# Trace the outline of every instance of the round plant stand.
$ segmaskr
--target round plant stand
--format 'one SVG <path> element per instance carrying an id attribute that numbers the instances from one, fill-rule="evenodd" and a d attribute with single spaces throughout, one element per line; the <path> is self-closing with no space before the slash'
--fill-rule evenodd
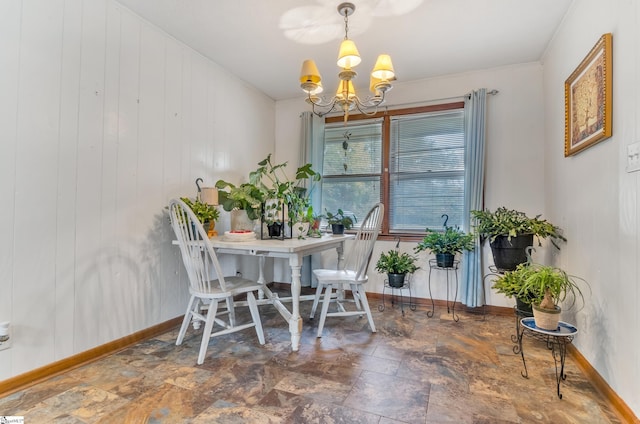
<path id="1" fill-rule="evenodd" d="M 459 318 L 455 312 L 455 304 L 458 293 L 458 277 L 457 273 L 459 266 L 459 260 L 454 260 L 452 267 L 444 267 L 438 266 L 436 259 L 429 259 L 429 294 L 432 305 L 432 310 L 427 312 L 427 317 L 433 317 L 435 310 L 435 305 L 432 294 L 431 285 L 431 281 L 432 271 L 436 270 L 445 272 L 446 276 L 446 295 L 447 313 L 451 313 L 455 322 L 459 322 Z M 455 281 L 455 293 L 453 298 L 450 303 L 449 297 L 450 289 L 450 284 Z M 453 272 L 453 276 L 450 280 L 450 273 Z"/>
<path id="2" fill-rule="evenodd" d="M 524 370 L 521 374 L 524 378 L 528 378 L 528 373 L 522 345 L 522 339 L 525 334 L 538 340 L 546 342 L 547 346 L 551 351 L 554 360 L 557 386 L 557 396 L 562 399 L 560 388 L 561 381 L 566 379 L 566 375 L 564 371 L 567 345 L 571 344 L 572 340 L 578 332 L 577 328 L 571 324 L 560 321 L 556 330 L 546 330 L 536 327 L 533 316 L 520 319 L 520 331 L 518 335 L 519 351 L 523 362 Z"/>
<path id="3" fill-rule="evenodd" d="M 382 312 L 385 310 L 385 296 L 390 296 L 390 300 L 392 308 L 396 308 L 398 304 L 401 309 L 403 317 L 405 316 L 405 312 L 404 308 L 405 302 L 403 291 L 408 291 L 408 304 L 410 310 L 415 311 L 416 309 L 416 304 L 413 298 L 411 290 L 411 280 L 412 274 L 405 274 L 404 283 L 401 287 L 396 287 L 389 284 L 389 280 L 385 278 L 382 296 L 382 304 L 378 305 L 378 310 Z M 387 295 L 386 292 L 389 288 L 391 294 Z"/>

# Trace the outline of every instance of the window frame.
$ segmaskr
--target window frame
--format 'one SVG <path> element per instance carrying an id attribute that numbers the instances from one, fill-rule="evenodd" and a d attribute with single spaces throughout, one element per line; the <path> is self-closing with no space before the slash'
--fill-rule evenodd
<path id="1" fill-rule="evenodd" d="M 454 102 L 399 109 L 391 109 L 369 115 L 361 114 L 349 115 L 349 121 L 382 119 L 382 158 L 381 181 L 381 201 L 387 209 L 390 204 L 390 191 L 389 187 L 390 181 L 389 165 L 390 155 L 391 119 L 396 116 L 421 114 L 433 112 L 438 112 L 461 109 L 464 110 L 464 101 Z M 390 233 L 389 228 L 389 212 L 385 211 L 381 232 L 378 237 L 379 240 L 416 241 L 421 241 L 426 232 L 396 232 Z M 343 115 L 336 116 L 325 117 L 325 124 L 337 123 L 344 120 Z"/>

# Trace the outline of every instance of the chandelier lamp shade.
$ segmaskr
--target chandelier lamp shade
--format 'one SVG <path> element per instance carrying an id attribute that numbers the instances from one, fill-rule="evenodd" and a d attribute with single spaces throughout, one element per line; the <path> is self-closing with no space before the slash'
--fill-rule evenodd
<path id="1" fill-rule="evenodd" d="M 300 77 L 300 86 L 307 95 L 306 101 L 311 105 L 313 113 L 319 116 L 323 116 L 334 111 L 341 111 L 344 115 L 344 122 L 348 120 L 349 112 L 357 109 L 361 113 L 368 115 L 375 114 L 379 105 L 384 102 L 386 92 L 392 88 L 391 81 L 396 80 L 393 66 L 390 56 L 386 54 L 379 55 L 370 76 L 370 82 L 369 87 L 371 94 L 364 98 L 359 97 L 356 93 L 353 82 L 357 74 L 353 68 L 360 64 L 361 58 L 355 43 L 348 38 L 348 18 L 355 10 L 355 5 L 347 2 L 339 5 L 337 9 L 341 16 L 344 16 L 345 28 L 345 36 L 340 46 L 337 62 L 340 71 L 338 75 L 340 80 L 335 96 L 329 99 L 322 98 L 318 95 L 323 92 L 322 78 L 314 61 L 310 59 L 303 61 Z"/>

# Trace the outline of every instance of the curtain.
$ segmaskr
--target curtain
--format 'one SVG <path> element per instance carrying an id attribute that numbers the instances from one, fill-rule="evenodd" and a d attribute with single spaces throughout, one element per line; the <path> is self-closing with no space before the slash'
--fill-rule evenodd
<path id="1" fill-rule="evenodd" d="M 311 112 L 307 111 L 301 114 L 301 139 L 300 144 L 299 167 L 311 162 L 313 170 L 322 174 L 322 163 L 324 128 L 324 120 Z M 317 287 L 317 282 L 313 281 L 312 274 L 312 268 L 321 266 L 321 260 L 315 255 L 304 257 L 301 273 L 301 278 L 302 286 L 308 286 Z M 311 203 L 316 214 L 320 214 L 321 203 L 320 192 L 321 194 L 320 182 L 311 194 Z"/>
<path id="2" fill-rule="evenodd" d="M 486 88 L 471 91 L 469 96 L 465 98 L 465 193 L 463 213 L 463 228 L 466 232 L 471 230 L 471 210 L 483 210 L 484 178 L 485 124 Z M 475 238 L 475 250 L 463 252 L 461 290 L 461 303 L 469 307 L 483 306 L 485 299 L 482 271 L 482 252 L 479 238 Z"/>

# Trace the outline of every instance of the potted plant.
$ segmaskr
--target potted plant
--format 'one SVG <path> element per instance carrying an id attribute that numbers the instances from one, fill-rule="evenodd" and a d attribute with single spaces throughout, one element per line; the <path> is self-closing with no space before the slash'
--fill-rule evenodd
<path id="1" fill-rule="evenodd" d="M 568 310 L 578 303 L 584 306 L 584 297 L 579 282 L 587 283 L 581 278 L 570 275 L 565 271 L 557 267 L 535 264 L 519 267 L 518 276 L 522 285 L 517 297 L 531 299 L 534 319 L 537 327 L 546 330 L 557 330 L 561 309 L 559 303 L 569 299 Z"/>
<path id="2" fill-rule="evenodd" d="M 334 235 L 343 234 L 345 230 L 351 229 L 354 224 L 357 220 L 356 215 L 346 215 L 342 209 L 338 209 L 336 213 L 332 213 L 325 209 L 325 218 L 327 219 L 327 223 L 332 226 L 332 232 Z"/>
<path id="3" fill-rule="evenodd" d="M 313 187 L 313 183 L 320 180 L 321 175 L 312 169 L 311 164 L 307 163 L 296 170 L 295 179 L 290 179 L 285 172 L 287 161 L 276 165 L 271 160 L 271 153 L 266 158 L 258 163 L 258 168 L 249 175 L 250 182 L 259 188 L 264 194 L 265 202 L 263 212 L 263 219 L 269 228 L 270 236 L 273 228 L 279 227 L 281 230 L 285 219 L 285 212 L 291 226 L 299 222 L 309 222 L 313 213 L 309 197 Z M 308 189 L 303 186 L 307 180 L 312 186 Z"/>
<path id="4" fill-rule="evenodd" d="M 538 215 L 533 218 L 527 217 L 525 213 L 500 206 L 494 213 L 489 210 L 473 210 L 471 213 L 476 222 L 475 229 L 482 240 L 488 239 L 491 247 L 495 265 L 499 271 L 514 270 L 519 264 L 527 261 L 525 249 L 533 244 L 533 236 L 537 238 L 539 246 L 542 239 L 548 237 L 553 245 L 559 249 L 558 241 L 567 241 L 561 233 L 560 228 L 543 219 Z"/>
<path id="5" fill-rule="evenodd" d="M 402 287 L 404 284 L 404 280 L 407 273 L 414 273 L 419 267 L 415 264 L 417 258 L 405 252 L 400 253 L 398 250 L 391 250 L 387 252 L 382 252 L 376 264 L 376 270 L 381 273 L 386 273 L 388 277 L 388 282 L 391 287 Z"/>
<path id="6" fill-rule="evenodd" d="M 518 264 L 514 271 L 506 271 L 500 274 L 494 281 L 492 288 L 496 290 L 496 292 L 504 295 L 509 298 L 515 298 L 517 312 L 523 316 L 529 317 L 533 316 L 531 303 L 536 299 L 528 295 L 520 295 L 523 285 L 523 280 L 522 276 L 524 272 L 524 268 L 530 265 L 527 263 Z"/>
<path id="7" fill-rule="evenodd" d="M 223 180 L 218 180 L 214 186 L 218 189 L 219 197 L 219 201 L 225 211 L 232 213 L 232 221 L 231 230 L 253 230 L 253 221 L 260 218 L 264 199 L 264 192 L 252 183 L 244 183 L 238 186 Z M 240 219 L 233 215 L 240 211 L 244 211 L 248 222 L 241 223 L 237 223 Z"/>
<path id="8" fill-rule="evenodd" d="M 215 221 L 219 220 L 220 213 L 215 206 L 202 202 L 198 198 L 194 201 L 187 197 L 181 197 L 180 199 L 191 209 L 200 223 L 206 228 L 208 227 L 209 236 L 215 235 L 214 233 Z M 193 230 L 195 234 L 195 229 L 193 229 Z"/>
<path id="9" fill-rule="evenodd" d="M 450 227 L 446 226 L 444 231 L 437 231 L 426 228 L 427 233 L 414 249 L 416 253 L 429 249 L 433 253 L 436 255 L 436 262 L 438 267 L 452 267 L 456 253 L 460 253 L 464 250 L 473 250 L 475 246 L 474 241 L 475 237 L 474 234 L 466 233 L 458 228 Z"/>

